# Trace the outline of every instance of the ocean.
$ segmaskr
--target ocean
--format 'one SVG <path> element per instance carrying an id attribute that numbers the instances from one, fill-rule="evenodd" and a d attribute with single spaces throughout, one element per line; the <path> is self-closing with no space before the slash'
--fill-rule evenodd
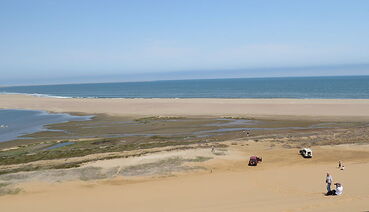
<path id="1" fill-rule="evenodd" d="M 369 99 L 369 76 L 338 76 L 334 77 L 294 77 L 272 78 L 250 78 L 228 79 L 210 79 L 188 80 L 155 81 L 147 82 L 98 83 L 82 84 L 49 85 L 29 86 L 0 87 L 0 93 L 17 93 L 64 98 L 167 98 L 286 98 L 309 99 Z"/>
<path id="2" fill-rule="evenodd" d="M 45 127 L 46 125 L 71 121 L 83 121 L 88 120 L 93 116 L 74 116 L 69 114 L 59 113 L 49 113 L 44 111 L 24 110 L 16 110 L 0 109 L 0 142 L 3 142 L 22 138 L 19 136 L 22 136 L 36 132 L 50 130 Z"/>

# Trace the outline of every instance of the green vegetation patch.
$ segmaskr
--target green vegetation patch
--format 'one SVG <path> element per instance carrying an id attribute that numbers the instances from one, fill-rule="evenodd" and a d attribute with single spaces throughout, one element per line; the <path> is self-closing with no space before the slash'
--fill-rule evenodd
<path id="1" fill-rule="evenodd" d="M 0 165 L 6 165 L 26 163 L 41 160 L 47 160 L 68 158 L 86 156 L 86 155 L 109 152 L 120 152 L 136 150 L 143 149 L 148 149 L 160 147 L 174 146 L 181 145 L 186 145 L 193 144 L 201 142 L 196 140 L 192 141 L 180 141 L 172 140 L 164 141 L 160 139 L 155 142 L 122 142 L 122 140 L 118 138 L 103 138 L 105 139 L 100 139 L 76 142 L 77 143 L 67 146 L 63 147 L 45 151 L 41 150 L 39 151 L 31 152 L 26 148 L 14 150 L 15 152 L 10 151 L 5 154 L 5 151 L 0 157 Z M 71 167 L 75 167 L 75 164 L 67 164 L 64 166 Z"/>

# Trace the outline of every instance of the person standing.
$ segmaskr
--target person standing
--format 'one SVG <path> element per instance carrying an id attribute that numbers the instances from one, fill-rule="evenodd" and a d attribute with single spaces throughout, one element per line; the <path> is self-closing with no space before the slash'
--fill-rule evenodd
<path id="1" fill-rule="evenodd" d="M 333 181 L 333 178 L 332 177 L 328 172 L 326 178 L 327 188 L 327 192 L 331 192 L 331 185 Z"/>

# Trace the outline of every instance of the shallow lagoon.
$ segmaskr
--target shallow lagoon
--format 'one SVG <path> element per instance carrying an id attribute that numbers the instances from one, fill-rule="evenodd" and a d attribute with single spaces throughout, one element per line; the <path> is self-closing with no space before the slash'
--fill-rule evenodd
<path id="1" fill-rule="evenodd" d="M 22 136 L 33 133 L 41 131 L 48 131 L 46 125 L 66 122 L 71 121 L 85 121 L 91 119 L 92 116 L 76 116 L 64 113 L 49 113 L 44 111 L 24 110 L 18 110 L 0 109 L 0 142 L 3 142 L 18 139 L 22 139 L 21 135 Z"/>

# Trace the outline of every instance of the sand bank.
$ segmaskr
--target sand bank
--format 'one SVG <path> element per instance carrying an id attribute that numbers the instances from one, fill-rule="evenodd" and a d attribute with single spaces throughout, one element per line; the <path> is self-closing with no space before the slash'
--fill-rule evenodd
<path id="1" fill-rule="evenodd" d="M 369 100 L 335 99 L 122 99 L 118 98 L 110 99 L 75 99 L 71 98 L 67 99 L 42 97 L 23 95 L 8 95 L 2 94 L 0 97 L 0 108 L 15 109 L 24 109 L 45 110 L 53 112 L 79 112 L 93 114 L 101 113 L 113 115 L 126 116 L 238 116 L 257 117 L 272 116 L 275 118 L 287 118 L 299 117 L 320 119 L 349 120 L 369 120 Z"/>

